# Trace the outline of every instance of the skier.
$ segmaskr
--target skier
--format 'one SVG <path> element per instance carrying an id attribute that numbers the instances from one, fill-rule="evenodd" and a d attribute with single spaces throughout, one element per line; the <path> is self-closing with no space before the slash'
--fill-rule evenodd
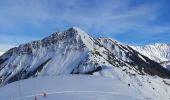
<path id="1" fill-rule="evenodd" d="M 35 95 L 34 100 L 37 100 L 37 97 Z"/>
<path id="2" fill-rule="evenodd" d="M 43 97 L 47 97 L 47 93 L 45 91 L 43 94 Z"/>

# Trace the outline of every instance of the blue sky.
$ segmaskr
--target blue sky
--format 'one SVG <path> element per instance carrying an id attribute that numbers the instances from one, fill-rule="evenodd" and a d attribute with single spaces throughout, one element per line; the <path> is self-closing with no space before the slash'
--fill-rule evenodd
<path id="1" fill-rule="evenodd" d="M 87 32 L 94 37 L 110 37 L 120 41 L 127 44 L 138 45 L 142 45 L 156 43 L 160 42 L 165 43 L 170 43 L 170 12 L 169 14 L 170 9 L 169 4 L 170 4 L 170 0 L 0 0 L 0 51 L 3 51 L 12 46 L 28 42 L 34 40 L 40 39 L 49 35 L 54 32 L 58 31 L 62 31 L 67 29 L 70 27 L 74 26 L 78 27 Z"/>

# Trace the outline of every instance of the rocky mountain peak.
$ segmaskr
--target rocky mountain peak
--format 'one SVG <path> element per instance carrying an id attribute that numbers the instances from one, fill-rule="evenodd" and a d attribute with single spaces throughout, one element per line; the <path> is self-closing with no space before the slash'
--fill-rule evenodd
<path id="1" fill-rule="evenodd" d="M 69 29 L 62 32 L 56 32 L 49 36 L 44 38 L 45 39 L 29 42 L 31 43 L 22 44 L 17 47 L 14 48 L 8 51 L 8 53 L 23 54 L 29 54 L 41 48 L 53 46 L 52 45 L 58 46 L 60 48 L 64 48 L 64 46 L 68 46 L 72 48 L 79 48 L 88 47 L 88 49 L 92 50 L 93 48 L 93 39 L 85 32 L 79 28 L 77 27 L 73 27 L 69 28 Z"/>

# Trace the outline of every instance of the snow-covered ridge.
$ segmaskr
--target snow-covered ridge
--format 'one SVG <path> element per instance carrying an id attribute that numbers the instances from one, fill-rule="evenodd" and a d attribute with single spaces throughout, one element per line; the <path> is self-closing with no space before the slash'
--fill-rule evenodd
<path id="1" fill-rule="evenodd" d="M 110 77 L 114 78 L 115 77 L 119 79 L 126 84 L 131 84 L 132 88 L 141 93 L 141 95 L 146 96 L 145 91 L 150 91 L 153 98 L 162 98 L 163 95 L 165 100 L 170 97 L 169 95 L 170 91 L 169 86 L 170 72 L 159 64 L 154 61 L 150 60 L 148 57 L 144 56 L 129 46 L 109 38 L 94 38 L 90 37 L 87 33 L 78 28 L 74 27 L 69 29 L 62 32 L 58 32 L 54 33 L 48 37 L 38 41 L 34 41 L 26 44 L 23 44 L 18 47 L 13 48 L 0 57 L 0 84 L 5 85 L 12 82 L 20 80 L 43 76 L 53 76 L 73 74 L 83 74 L 103 76 Z M 167 88 L 165 89 L 160 87 L 162 86 Z M 159 90 L 155 90 L 156 87 Z"/>
<path id="2" fill-rule="evenodd" d="M 152 45 L 140 46 L 132 46 L 132 48 L 136 50 L 142 54 L 157 62 L 166 67 L 166 66 L 170 65 L 170 46 L 169 44 L 161 43 L 156 43 Z"/>
<path id="3" fill-rule="evenodd" d="M 86 33 L 80 29 L 76 27 L 73 27 L 63 32 L 58 32 L 54 33 L 51 35 L 50 36 L 38 41 L 35 41 L 28 43 L 20 45 L 18 48 L 14 48 L 13 51 L 13 52 L 18 53 L 32 53 L 32 51 L 43 48 L 43 47 L 47 47 L 54 44 L 57 45 L 57 43 L 62 42 L 62 44 L 58 44 L 58 47 L 61 48 L 62 48 L 63 44 L 70 44 L 68 43 L 77 44 L 75 43 L 79 44 L 77 43 L 78 41 L 80 45 L 82 43 L 87 46 L 91 46 L 92 40 L 87 33 Z M 90 48 L 92 47 L 88 47 Z"/>

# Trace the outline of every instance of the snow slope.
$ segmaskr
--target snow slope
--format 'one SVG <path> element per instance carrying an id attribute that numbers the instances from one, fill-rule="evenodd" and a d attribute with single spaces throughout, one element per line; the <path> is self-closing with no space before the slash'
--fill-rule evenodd
<path id="1" fill-rule="evenodd" d="M 1 100 L 33 100 L 34 96 L 38 96 L 37 97 L 38 100 L 126 100 L 142 100 L 145 98 L 141 96 L 140 95 L 140 94 L 133 90 L 128 84 L 124 84 L 119 80 L 115 78 L 100 77 L 96 76 L 80 75 L 71 75 L 67 76 L 66 75 L 62 76 L 59 76 L 55 77 L 49 76 L 51 77 L 39 77 L 31 79 L 24 80 L 10 84 L 9 84 L 4 87 L 0 88 L 0 96 Z M 45 98 L 42 96 L 45 91 L 47 93 L 47 97 Z M 19 90 L 18 85 L 20 85 L 20 92 L 17 90 Z M 21 93 L 21 94 L 18 93 L 22 92 Z"/>
<path id="2" fill-rule="evenodd" d="M 0 52 L 0 55 L 4 54 L 4 52 Z"/>
<path id="3" fill-rule="evenodd" d="M 161 43 L 156 43 L 152 45 L 140 46 L 132 46 L 132 48 L 136 50 L 142 54 L 159 63 L 165 67 L 169 65 L 170 65 L 170 45 L 163 43 L 165 44 Z"/>

